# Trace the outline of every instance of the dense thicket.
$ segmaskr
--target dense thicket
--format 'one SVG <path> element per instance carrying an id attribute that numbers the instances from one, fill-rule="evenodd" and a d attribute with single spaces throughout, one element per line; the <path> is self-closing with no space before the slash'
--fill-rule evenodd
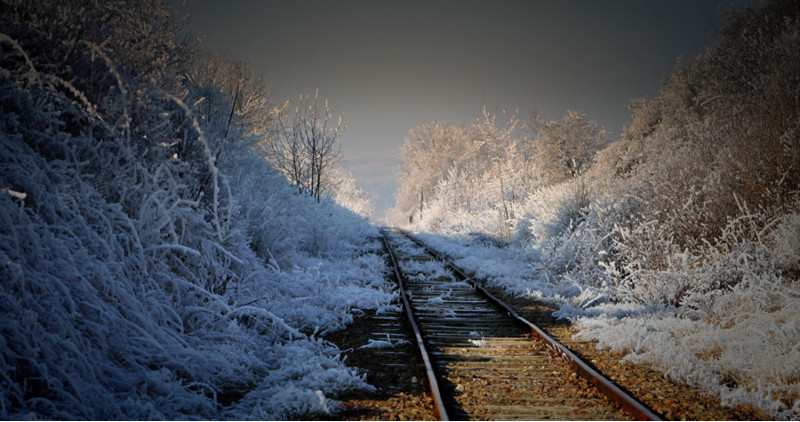
<path id="1" fill-rule="evenodd" d="M 0 306 L 0 419 L 130 419 L 243 418 L 272 419 L 329 409 L 325 395 L 349 387 L 366 387 L 362 379 L 342 364 L 337 348 L 311 335 L 344 326 L 354 309 L 384 306 L 390 298 L 381 276 L 382 260 L 369 252 L 365 239 L 372 229 L 365 220 L 328 199 L 299 195 L 268 163 L 259 144 L 268 141 L 273 129 L 268 90 L 246 65 L 199 52 L 177 34 L 178 25 L 162 1 L 7 1 L 0 3 Z M 358 194 L 342 191 L 343 197 L 351 201 Z"/>
<path id="2" fill-rule="evenodd" d="M 630 105 L 633 113 L 622 139 L 602 154 L 599 160 L 604 172 L 612 171 L 617 178 L 638 180 L 642 187 L 646 182 L 654 199 L 647 208 L 661 222 L 672 221 L 677 242 L 689 248 L 704 239 L 719 236 L 729 217 L 737 215 L 744 204 L 751 210 L 773 210 L 796 200 L 800 179 L 798 118 L 800 111 L 800 57 L 798 36 L 800 5 L 790 1 L 772 1 L 757 7 L 739 9 L 733 12 L 728 23 L 720 32 L 721 40 L 695 61 L 679 63 L 667 77 L 657 97 L 636 100 Z"/>

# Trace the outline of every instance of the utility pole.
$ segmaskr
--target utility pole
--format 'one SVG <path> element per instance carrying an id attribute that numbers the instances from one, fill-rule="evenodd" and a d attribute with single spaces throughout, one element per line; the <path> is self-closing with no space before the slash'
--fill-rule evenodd
<path id="1" fill-rule="evenodd" d="M 420 201 L 420 222 L 422 219 L 423 211 L 424 197 L 423 190 L 424 189 L 420 188 L 420 193 L 419 197 Z"/>

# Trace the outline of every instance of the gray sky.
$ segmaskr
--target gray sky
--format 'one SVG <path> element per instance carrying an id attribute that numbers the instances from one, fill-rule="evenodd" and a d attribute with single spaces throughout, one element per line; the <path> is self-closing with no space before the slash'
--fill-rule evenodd
<path id="1" fill-rule="evenodd" d="M 194 13 L 187 28 L 195 35 L 204 36 L 201 47 L 249 61 L 256 71 L 265 74 L 275 100 L 297 99 L 300 94 L 313 94 L 316 89 L 342 114 L 347 128 L 341 140 L 345 158 L 344 167 L 355 177 L 357 185 L 368 193 L 376 204 L 375 218 L 379 220 L 394 203 L 400 146 L 410 128 L 431 120 L 448 120 L 454 123 L 472 122 L 480 116 L 484 103 L 489 110 L 518 109 L 523 118 L 535 109 L 547 119 L 558 119 L 569 109 L 581 111 L 610 130 L 614 141 L 631 115 L 626 107 L 630 99 L 656 94 L 662 78 L 680 55 L 690 58 L 714 41 L 714 31 L 722 17 L 718 9 L 733 0 L 531 1 L 263 1 L 173 0 L 181 13 Z"/>

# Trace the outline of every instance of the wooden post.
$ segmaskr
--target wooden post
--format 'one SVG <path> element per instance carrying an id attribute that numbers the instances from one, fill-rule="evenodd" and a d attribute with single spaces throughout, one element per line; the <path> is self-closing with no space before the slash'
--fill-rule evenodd
<path id="1" fill-rule="evenodd" d="M 420 188 L 420 196 L 419 194 L 420 202 L 420 222 L 422 219 L 424 198 L 424 196 L 422 188 Z"/>

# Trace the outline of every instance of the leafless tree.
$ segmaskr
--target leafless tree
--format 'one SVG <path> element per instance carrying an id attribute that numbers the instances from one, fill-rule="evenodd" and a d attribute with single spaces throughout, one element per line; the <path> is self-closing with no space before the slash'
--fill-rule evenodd
<path id="1" fill-rule="evenodd" d="M 330 190 L 331 180 L 330 173 L 342 156 L 339 140 L 345 128 L 341 114 L 334 122 L 333 111 L 326 100 L 320 104 L 317 90 L 313 98 L 301 95 L 298 104 L 292 112 L 287 112 L 290 108 L 288 103 L 276 111 L 280 114 L 277 119 L 278 129 L 269 147 L 269 158 L 275 167 L 296 186 L 301 193 L 306 192 L 318 201 Z"/>
<path id="2" fill-rule="evenodd" d="M 518 122 L 517 113 L 513 113 L 503 127 L 498 127 L 496 123 L 496 114 L 487 112 L 485 105 L 483 111 L 484 121 L 481 127 L 483 136 L 479 144 L 488 146 L 493 167 L 491 172 L 495 177 L 498 183 L 498 190 L 501 206 L 501 217 L 504 237 L 509 237 L 508 223 L 513 216 L 513 204 L 515 197 L 513 186 L 508 187 L 508 173 L 517 162 L 517 139 L 513 136 Z"/>

